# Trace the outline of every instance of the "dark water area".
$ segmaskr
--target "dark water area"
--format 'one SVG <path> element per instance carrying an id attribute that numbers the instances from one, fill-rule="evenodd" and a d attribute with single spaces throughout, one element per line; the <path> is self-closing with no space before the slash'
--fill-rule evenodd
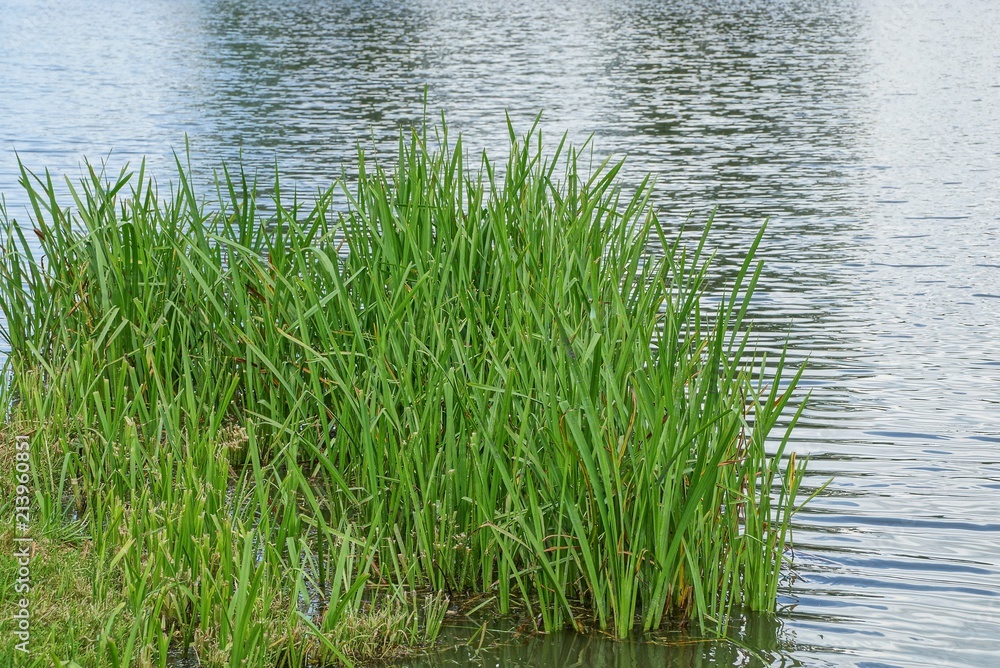
<path id="1" fill-rule="evenodd" d="M 641 642 L 622 642 L 595 635 L 584 635 L 568 631 L 541 637 L 498 631 L 484 633 L 475 625 L 446 628 L 439 643 L 447 649 L 419 659 L 400 662 L 392 665 L 440 668 L 514 666 L 526 668 L 540 668 L 597 666 L 611 668 L 705 668 L 717 666 L 764 666 L 783 656 L 784 649 L 779 646 L 780 621 L 760 616 L 751 621 L 745 621 L 734 626 L 727 639 L 697 637 L 689 633 L 676 633 L 644 638 Z"/>
<path id="2" fill-rule="evenodd" d="M 668 223 L 701 222 L 718 207 L 712 242 L 724 279 L 762 221 L 771 218 L 761 255 L 768 261 L 752 314 L 761 350 L 778 351 L 787 337 L 794 362 L 810 360 L 803 385 L 813 396 L 792 444 L 797 453 L 810 456 L 808 489 L 833 481 L 797 518 L 794 568 L 781 594 L 777 619 L 752 621 L 736 630 L 736 642 L 619 643 L 564 634 L 499 643 L 501 634 L 405 666 L 708 666 L 755 665 L 891 667 L 1000 666 L 1000 4 L 992 0 L 921 1 L 829 0 L 494 2 L 302 0 L 286 2 L 186 0 L 168 3 L 5 0 L 0 16 L 0 181 L 10 215 L 24 219 L 15 152 L 32 169 L 79 176 L 84 156 L 117 168 L 144 157 L 164 188 L 187 134 L 195 167 L 203 181 L 221 161 L 239 159 L 266 175 L 277 164 L 286 181 L 306 193 L 337 178 L 360 142 L 390 162 L 397 130 L 420 122 L 424 109 L 443 112 L 471 150 L 501 155 L 506 147 L 505 109 L 522 132 L 542 110 L 542 127 L 552 140 L 566 130 L 577 144 L 593 134 L 597 155 L 628 156 L 625 183 L 656 174 L 655 203 Z"/>

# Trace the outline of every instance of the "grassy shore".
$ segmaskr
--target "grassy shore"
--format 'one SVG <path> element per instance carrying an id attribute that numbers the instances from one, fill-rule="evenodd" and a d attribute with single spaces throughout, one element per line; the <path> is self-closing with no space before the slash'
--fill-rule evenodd
<path id="1" fill-rule="evenodd" d="M 165 666 L 169 651 L 189 646 L 204 666 L 286 666 L 361 662 L 432 644 L 448 611 L 514 614 L 539 631 L 600 629 L 619 637 L 688 620 L 706 630 L 722 628 L 734 607 L 773 610 L 801 469 L 778 434 L 769 455 L 764 442 L 783 413 L 786 426 L 798 417 L 785 410 L 799 375 L 782 378 L 783 364 L 752 366 L 742 320 L 760 268 L 748 254 L 734 286 L 710 316 L 702 308 L 709 262 L 701 243 L 666 231 L 648 204 L 649 182 L 626 199 L 617 185 L 619 163 L 585 171 L 575 152 L 561 145 L 546 158 L 537 133 L 514 137 L 506 165 L 472 159 L 442 128 L 405 135 L 392 173 L 359 154 L 358 176 L 303 204 L 275 189 L 267 214 L 256 208 L 255 187 L 241 175 L 220 174 L 212 207 L 204 205 L 181 167 L 169 195 L 157 191 L 142 170 L 108 179 L 99 173 L 72 188 L 72 201 L 60 202 L 50 177 L 22 172 L 32 220 L 0 216 L 0 298 L 11 352 L 2 400 L 0 551 L 0 656 L 14 656 L 16 551 L 15 497 L 30 498 L 32 653 L 35 666 L 70 659 L 82 666 Z M 17 438 L 25 436 L 30 453 L 30 479 L 17 481 Z"/>

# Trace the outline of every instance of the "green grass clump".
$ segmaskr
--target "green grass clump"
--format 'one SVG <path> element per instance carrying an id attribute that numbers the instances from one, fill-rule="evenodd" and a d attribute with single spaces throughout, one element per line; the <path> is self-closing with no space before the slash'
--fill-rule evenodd
<path id="1" fill-rule="evenodd" d="M 176 189 L 163 200 L 141 170 L 109 179 L 96 173 L 71 191 L 74 208 L 63 208 L 50 177 L 21 172 L 33 213 L 29 225 L 1 216 L 0 297 L 10 352 L 3 431 L 31 435 L 35 533 L 85 552 L 93 609 L 110 609 L 98 634 L 88 632 L 57 657 L 103 665 L 165 665 L 169 646 L 194 646 L 204 665 L 299 666 L 313 660 L 349 662 L 433 642 L 449 603 L 476 594 L 501 613 L 518 612 L 541 630 L 600 628 L 622 638 L 679 617 L 720 629 L 735 607 L 773 610 L 801 466 L 781 458 L 788 432 L 770 455 L 764 447 L 800 376 L 782 380 L 783 364 L 752 366 L 741 322 L 761 268 L 748 255 L 731 290 L 710 316 L 702 309 L 708 265 L 704 234 L 693 247 L 667 233 L 648 204 L 649 180 L 625 198 L 616 182 L 621 165 L 606 163 L 584 174 L 578 154 L 562 145 L 546 160 L 537 132 L 512 141 L 507 165 L 471 161 L 442 125 L 432 142 L 418 131 L 402 138 L 393 172 L 359 154 L 357 181 L 340 183 L 308 205 L 283 198 L 278 182 L 267 215 L 256 207 L 255 184 L 223 172 L 212 208 L 200 201 L 180 165 Z"/>

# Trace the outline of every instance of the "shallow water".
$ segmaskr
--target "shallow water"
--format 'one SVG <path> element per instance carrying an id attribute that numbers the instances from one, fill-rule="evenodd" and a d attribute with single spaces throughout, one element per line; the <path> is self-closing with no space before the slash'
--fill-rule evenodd
<path id="1" fill-rule="evenodd" d="M 813 400 L 793 441 L 797 452 L 811 455 L 809 485 L 814 489 L 833 475 L 829 488 L 797 518 L 795 568 L 775 623 L 754 622 L 739 638 L 767 664 L 817 666 L 1000 666 L 1000 4 L 990 0 L 899 2 L 893 0 L 517 2 L 295 0 L 278 4 L 260 1 L 104 2 L 6 0 L 0 18 L 0 186 L 12 216 L 23 217 L 14 150 L 30 168 L 77 175 L 84 155 L 117 167 L 145 155 L 163 184 L 169 177 L 173 148 L 183 152 L 185 132 L 204 179 L 219 160 L 242 156 L 252 168 L 280 171 L 304 191 L 330 182 L 361 141 L 389 159 L 397 127 L 420 121 L 426 84 L 428 110 L 442 110 L 471 147 L 506 148 L 505 108 L 522 131 L 544 109 L 543 129 L 581 141 L 593 132 L 598 154 L 629 155 L 626 180 L 657 173 L 657 203 L 669 221 L 702 220 L 718 205 L 714 243 L 725 268 L 764 218 L 771 216 L 763 253 L 768 262 L 753 313 L 764 348 L 777 349 L 787 336 L 796 360 L 810 359 L 805 381 Z M 470 647 L 405 665 L 692 666 L 755 664 L 754 652 L 726 644 L 638 645 L 561 635 L 475 652 Z"/>

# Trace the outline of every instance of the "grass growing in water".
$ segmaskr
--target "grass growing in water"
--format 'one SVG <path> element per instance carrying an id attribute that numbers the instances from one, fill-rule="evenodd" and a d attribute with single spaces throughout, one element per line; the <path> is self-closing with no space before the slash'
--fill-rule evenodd
<path id="1" fill-rule="evenodd" d="M 718 629 L 736 606 L 772 610 L 802 467 L 773 453 L 763 447 L 799 379 L 747 368 L 742 320 L 760 269 L 748 254 L 729 295 L 710 318 L 701 310 L 706 275 L 705 236 L 693 248 L 668 235 L 648 204 L 649 182 L 625 200 L 616 184 L 620 163 L 583 173 L 577 153 L 562 146 L 546 160 L 536 134 L 515 138 L 502 176 L 486 157 L 474 164 L 441 127 L 434 144 L 418 132 L 402 138 L 392 174 L 360 155 L 358 182 L 332 188 L 309 206 L 284 202 L 276 182 L 273 215 L 262 221 L 249 183 L 226 172 L 218 183 L 219 205 L 209 210 L 197 198 L 183 168 L 170 199 L 162 200 L 142 171 L 109 180 L 96 173 L 72 191 L 74 212 L 59 203 L 51 179 L 21 172 L 34 215 L 29 226 L 1 216 L 0 294 L 13 379 L 5 391 L 5 453 L 16 434 L 31 435 L 35 530 L 54 545 L 75 547 L 89 576 L 91 605 L 112 610 L 96 633 L 68 620 L 58 631 L 55 655 L 95 665 L 164 665 L 170 644 L 193 645 L 204 665 L 304 665 L 309 661 L 361 661 L 434 640 L 450 600 L 478 593 L 500 613 L 519 612 L 540 630 L 600 628 L 622 638 L 679 616 Z"/>

